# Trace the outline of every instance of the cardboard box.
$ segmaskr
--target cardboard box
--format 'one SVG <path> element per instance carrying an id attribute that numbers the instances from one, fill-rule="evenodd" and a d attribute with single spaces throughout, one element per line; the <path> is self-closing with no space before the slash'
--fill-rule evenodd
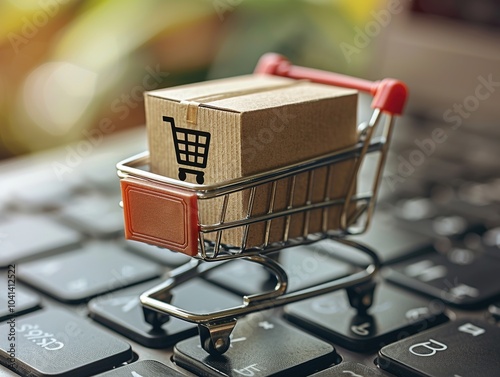
<path id="1" fill-rule="evenodd" d="M 267 75 L 249 75 L 244 76 L 152 91 L 145 93 L 146 114 L 151 162 L 151 170 L 155 173 L 195 183 L 214 184 L 285 166 L 353 145 L 357 142 L 356 121 L 357 91 L 350 89 L 341 88 Z M 354 161 L 346 161 L 335 167 L 332 174 L 329 194 L 332 199 L 345 196 Z M 225 221 L 244 218 L 247 214 L 249 191 L 231 194 Z M 222 200 L 214 200 L 209 203 L 200 202 L 201 223 L 217 223 L 220 217 Z M 271 186 L 267 184 L 257 188 L 253 214 L 266 213 L 269 205 Z M 313 201 L 319 201 L 325 196 L 326 168 L 314 174 Z M 307 172 L 297 178 L 293 201 L 296 205 L 305 203 L 308 184 Z M 260 246 L 264 241 L 265 224 L 255 224 L 250 227 L 246 246 Z M 289 199 L 287 193 L 291 180 L 278 181 L 275 209 L 286 208 Z M 305 215 L 301 213 L 292 216 L 289 237 L 301 236 L 303 232 Z M 270 242 L 283 239 L 285 218 L 272 221 Z M 242 229 L 232 229 L 224 232 L 223 242 L 232 245 L 241 245 Z M 309 217 L 309 233 L 320 231 L 322 211 L 318 210 Z M 338 228 L 340 210 L 336 208 L 329 211 L 329 229 Z"/>

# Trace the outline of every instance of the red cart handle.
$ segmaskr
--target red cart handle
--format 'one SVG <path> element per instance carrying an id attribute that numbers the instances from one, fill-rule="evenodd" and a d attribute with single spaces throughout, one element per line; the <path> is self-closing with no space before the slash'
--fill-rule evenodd
<path id="1" fill-rule="evenodd" d="M 356 89 L 370 94 L 374 97 L 371 106 L 391 114 L 401 115 L 405 104 L 408 92 L 407 86 L 402 82 L 398 80 L 389 78 L 374 82 L 345 75 L 293 65 L 283 56 L 275 53 L 267 53 L 260 58 L 253 73 L 262 73 L 269 74 L 297 79 L 306 79 L 314 82 L 343 87 Z"/>

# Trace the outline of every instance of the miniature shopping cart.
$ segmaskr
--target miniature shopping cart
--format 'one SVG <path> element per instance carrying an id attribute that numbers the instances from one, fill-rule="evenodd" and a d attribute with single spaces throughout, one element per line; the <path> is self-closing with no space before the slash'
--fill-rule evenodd
<path id="1" fill-rule="evenodd" d="M 210 141 L 211 136 L 209 132 L 188 129 L 176 127 L 174 119 L 175 118 L 164 116 L 163 121 L 170 123 L 172 131 L 174 145 L 177 161 L 179 165 L 184 165 L 204 169 L 207 164 Z M 204 184 L 204 172 L 187 168 L 179 168 L 178 178 L 182 181 L 186 181 L 187 173 L 196 175 L 196 180 L 198 184 Z"/>
<path id="2" fill-rule="evenodd" d="M 275 54 L 265 54 L 259 62 L 255 72 L 270 74 L 356 89 L 373 95 L 372 106 L 374 110 L 369 121 L 358 126 L 359 140 L 356 145 L 325 155 L 262 173 L 217 184 L 202 185 L 203 175 L 197 175 L 197 184 L 183 182 L 185 175 L 178 171 L 181 181 L 148 172 L 149 156 L 146 152 L 118 163 L 118 174 L 121 179 L 126 234 L 128 238 L 183 252 L 193 257 L 191 262 L 173 271 L 164 283 L 142 294 L 140 298 L 146 321 L 158 328 L 172 316 L 197 324 L 203 349 L 212 354 L 223 354 L 230 347 L 230 336 L 239 317 L 253 312 L 291 303 L 340 289 L 346 289 L 351 306 L 363 314 L 372 304 L 375 284 L 373 278 L 379 267 L 377 255 L 369 248 L 345 237 L 364 232 L 369 225 L 388 150 L 395 116 L 402 113 L 407 93 L 405 85 L 397 80 L 389 79 L 373 82 L 341 75 L 291 65 L 285 58 Z M 210 261 L 225 261 L 238 258 L 262 265 L 276 277 L 277 283 L 274 290 L 243 297 L 243 303 L 239 306 L 208 313 L 194 313 L 170 304 L 174 287 L 192 277 L 202 275 L 222 263 L 204 263 Z M 287 293 L 288 275 L 270 253 L 292 246 L 313 243 L 326 237 L 369 255 L 371 262 L 366 268 L 346 277 L 294 292 Z M 330 198 L 326 187 L 324 197 L 318 201 L 311 200 L 314 174 L 326 169 L 327 179 L 330 183 L 335 165 L 349 160 L 353 162 L 346 197 Z M 357 178 L 363 162 L 370 153 L 376 160 L 370 191 L 357 193 Z M 226 215 L 230 196 L 242 192 L 248 193 L 248 212 L 243 218 L 229 219 Z M 265 213 L 254 214 L 253 209 L 257 187 L 270 186 L 269 206 Z M 308 201 L 297 206 L 293 199 L 298 175 L 308 177 Z M 247 247 L 248 228 L 254 224 L 264 224 L 264 243 L 258 247 Z M 221 209 L 218 219 L 212 223 L 201 222 L 203 209 L 209 201 L 217 201 Z M 288 189 L 287 208 L 276 210 L 275 203 L 278 182 L 287 181 Z M 305 215 L 301 237 L 290 238 L 290 217 L 300 213 Z M 226 245 L 222 242 L 225 232 L 235 228 L 241 229 L 242 238 L 239 245 Z M 322 232 L 310 234 L 308 218 L 313 211 L 322 213 Z M 270 242 L 271 223 L 277 220 L 285 222 L 282 238 L 279 242 Z M 340 210 L 340 229 L 328 230 L 329 213 L 335 208 Z M 173 220 L 168 225 L 168 231 L 161 231 L 165 213 L 170 213 Z M 202 135 L 204 144 L 205 164 L 209 145 L 209 135 Z M 184 130 L 175 127 L 173 120 L 166 119 L 178 133 Z M 179 148 L 177 158 L 183 156 Z M 181 145 L 178 137 L 176 144 Z M 376 135 L 375 128 L 380 128 Z"/>

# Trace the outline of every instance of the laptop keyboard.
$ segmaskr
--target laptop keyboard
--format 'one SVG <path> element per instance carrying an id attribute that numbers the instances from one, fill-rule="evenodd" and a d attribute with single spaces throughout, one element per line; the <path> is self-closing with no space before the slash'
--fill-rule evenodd
<path id="1" fill-rule="evenodd" d="M 346 376 L 487 377 L 500 375 L 500 278 L 500 176 L 452 179 L 439 173 L 412 176 L 410 183 L 380 200 L 370 231 L 356 238 L 377 250 L 384 266 L 378 278 L 374 306 L 365 314 L 359 315 L 349 306 L 346 292 L 340 291 L 240 318 L 232 336 L 230 349 L 221 357 L 209 356 L 200 346 L 196 325 L 173 318 L 156 330 L 144 321 L 138 295 L 163 280 L 168 272 L 188 261 L 188 257 L 149 245 L 124 240 L 119 188 L 114 166 L 121 159 L 146 149 L 144 131 L 132 131 L 104 143 L 77 167 L 70 166 L 66 175 L 58 177 L 53 168 L 54 161 L 64 161 L 64 151 L 16 160 L 0 165 L 0 287 L 4 287 L 0 302 L 0 376 L 86 376 L 99 375 L 108 377 L 193 376 Z M 274 286 L 275 281 L 257 266 L 236 260 L 175 288 L 172 303 L 188 310 L 207 312 L 241 304 L 241 295 L 257 293 Z M 289 275 L 291 292 L 347 275 L 366 264 L 366 259 L 344 246 L 328 240 L 282 251 L 280 261 Z"/>

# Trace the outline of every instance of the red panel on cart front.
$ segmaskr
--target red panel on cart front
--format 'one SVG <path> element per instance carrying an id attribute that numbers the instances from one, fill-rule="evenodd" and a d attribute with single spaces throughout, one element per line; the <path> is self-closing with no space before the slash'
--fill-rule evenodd
<path id="1" fill-rule="evenodd" d="M 144 242 L 187 254 L 194 257 L 198 252 L 198 220 L 197 197 L 195 193 L 172 187 L 130 178 L 121 179 L 121 185 L 125 225 L 125 237 L 129 239 Z"/>

